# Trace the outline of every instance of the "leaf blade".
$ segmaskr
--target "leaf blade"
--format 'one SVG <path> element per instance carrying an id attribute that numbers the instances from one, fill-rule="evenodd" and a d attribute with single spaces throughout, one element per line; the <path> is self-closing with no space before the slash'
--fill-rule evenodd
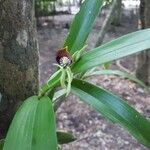
<path id="1" fill-rule="evenodd" d="M 81 6 L 79 13 L 77 13 L 73 21 L 68 35 L 65 41 L 64 46 L 64 47 L 68 46 L 68 52 L 69 50 L 72 54 L 76 51 L 81 49 L 85 44 L 85 42 L 91 30 L 96 17 L 98 15 L 100 7 L 102 7 L 103 1 L 104 0 L 85 0 L 83 4 Z"/>
<path id="2" fill-rule="evenodd" d="M 80 97 L 83 101 L 89 104 L 96 110 L 101 113 L 107 118 L 114 122 L 118 123 L 119 124 L 129 131 L 137 140 L 146 146 L 150 148 L 150 122 L 143 117 L 134 109 L 130 106 L 124 101 L 120 98 L 115 96 L 109 92 L 99 87 L 93 85 L 87 82 L 83 82 L 85 81 L 75 79 L 72 83 L 72 92 L 76 95 Z"/>
<path id="3" fill-rule="evenodd" d="M 24 102 L 15 115 L 15 116 L 12 122 L 5 141 L 3 150 L 11 150 L 9 149 L 18 150 L 42 150 L 40 149 L 48 150 L 50 149 L 57 150 L 57 139 L 55 125 L 54 114 L 51 100 L 47 97 L 42 97 L 39 101 L 38 96 L 33 96 L 24 101 Z"/>
<path id="4" fill-rule="evenodd" d="M 12 122 L 6 137 L 4 145 L 3 150 L 8 150 L 12 149 L 17 150 L 23 149 L 21 150 L 31 150 L 32 135 L 33 133 L 34 119 L 36 114 L 36 110 L 38 103 L 37 97 L 35 96 L 28 98 L 19 109 L 15 115 L 15 116 Z"/>
<path id="5" fill-rule="evenodd" d="M 133 81 L 138 84 L 142 86 L 148 90 L 148 89 L 144 83 L 134 76 L 128 73 L 120 71 L 121 70 L 113 70 L 109 69 L 105 69 L 103 70 L 95 71 L 92 73 L 86 76 L 90 76 L 105 75 L 116 75 L 121 77 L 126 78 L 132 81 Z"/>
<path id="6" fill-rule="evenodd" d="M 50 101 L 49 97 L 44 96 L 46 97 L 42 97 L 40 100 L 37 108 L 35 121 L 34 126 L 34 134 L 33 141 L 34 141 L 32 145 L 32 150 L 50 150 L 48 149 L 56 150 L 57 148 L 57 143 L 56 128 L 54 114 L 53 108 L 51 100 Z"/>
<path id="7" fill-rule="evenodd" d="M 77 73 L 81 72 L 86 71 L 91 68 L 117 59 L 133 54 L 150 48 L 150 29 L 146 29 L 139 31 L 128 34 L 110 42 L 105 44 L 90 51 L 85 54 L 79 61 L 74 64 L 73 69 L 72 67 L 73 72 Z"/>

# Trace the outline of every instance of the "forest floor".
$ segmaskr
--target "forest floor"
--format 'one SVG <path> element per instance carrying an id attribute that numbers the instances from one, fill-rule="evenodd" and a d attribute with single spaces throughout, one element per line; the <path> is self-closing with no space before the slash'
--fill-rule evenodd
<path id="1" fill-rule="evenodd" d="M 140 144 L 132 137 L 122 128 L 117 125 L 110 122 L 102 116 L 96 112 L 89 106 L 82 102 L 76 97 L 74 95 L 70 95 L 57 111 L 57 125 L 58 129 L 70 131 L 76 136 L 77 140 L 74 142 L 62 146 L 62 150 L 126 150 L 148 150 Z M 54 71 L 55 54 L 57 50 L 63 46 L 63 42 L 68 32 L 67 28 L 71 21 L 74 15 L 58 15 L 60 16 L 49 17 L 40 19 L 41 25 L 38 29 L 38 33 L 40 52 L 40 81 L 42 85 Z M 104 75 L 102 76 L 92 77 L 90 81 L 95 84 L 104 87 L 110 91 L 118 95 L 126 100 L 142 114 L 150 119 L 150 95 L 143 88 L 128 80 L 111 75 L 108 76 Z M 122 20 L 121 25 L 117 27 L 111 26 L 105 37 L 104 42 L 107 42 L 115 38 L 120 36 L 137 30 L 137 14 L 136 10 L 124 11 Z M 98 34 L 105 16 L 105 14 L 101 15 L 103 16 L 97 18 L 94 28 L 87 41 L 88 45 L 88 49 L 94 47 Z M 129 72 L 134 73 L 135 69 L 135 59 L 134 55 L 120 60 L 120 64 L 126 68 Z M 122 67 L 118 66 L 115 61 L 110 68 L 122 70 Z"/>

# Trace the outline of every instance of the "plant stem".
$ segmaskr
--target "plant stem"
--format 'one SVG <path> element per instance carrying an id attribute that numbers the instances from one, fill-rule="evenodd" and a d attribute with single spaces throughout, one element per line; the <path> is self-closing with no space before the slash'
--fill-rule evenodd
<path id="1" fill-rule="evenodd" d="M 53 74 L 43 86 L 40 90 L 38 97 L 39 99 L 45 95 L 48 91 L 52 89 L 58 85 L 59 85 L 61 73 L 60 74 L 60 70 L 59 70 Z"/>

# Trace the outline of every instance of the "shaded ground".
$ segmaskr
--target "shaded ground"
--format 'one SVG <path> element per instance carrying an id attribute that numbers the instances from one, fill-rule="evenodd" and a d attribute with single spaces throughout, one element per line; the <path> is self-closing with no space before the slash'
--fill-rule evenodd
<path id="1" fill-rule="evenodd" d="M 78 140 L 74 142 L 67 145 L 62 145 L 62 150 L 125 150 L 146 150 L 146 148 L 138 143 L 124 130 L 117 125 L 111 123 L 89 107 L 88 105 L 84 104 L 75 96 L 71 95 L 68 100 L 63 103 L 57 112 L 57 124 L 59 129 L 67 130 L 73 132 L 76 136 Z M 39 28 L 38 32 L 40 47 L 40 60 L 41 84 L 46 80 L 53 71 L 52 63 L 55 62 L 55 53 L 57 49 L 62 47 L 64 38 L 68 32 L 67 28 L 70 23 L 73 16 L 69 15 L 65 15 L 61 16 L 58 16 L 46 18 L 46 24 L 45 21 L 45 17 L 42 21 L 46 26 Z M 113 76 L 100 76 L 91 78 L 91 82 L 104 87 L 125 99 L 141 113 L 145 116 L 150 118 L 150 101 L 149 94 L 140 87 L 129 81 Z M 112 39 L 133 31 L 137 30 L 137 15 L 134 14 L 134 11 L 125 11 L 121 26 L 117 27 L 111 27 L 108 34 L 106 34 L 104 42 L 110 41 Z M 88 49 L 93 48 L 97 38 L 97 34 L 102 24 L 104 18 L 97 18 L 96 24 L 92 33 L 91 33 L 87 43 L 88 43 Z M 134 62 L 136 58 L 132 57 L 128 57 L 128 58 L 121 60 L 121 64 L 129 70 L 133 72 L 135 68 Z M 114 61 L 112 68 L 119 68 Z"/>

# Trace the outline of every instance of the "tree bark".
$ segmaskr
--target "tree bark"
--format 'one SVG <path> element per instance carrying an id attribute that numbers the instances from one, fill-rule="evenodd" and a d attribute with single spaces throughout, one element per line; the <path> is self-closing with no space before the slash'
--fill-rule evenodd
<path id="1" fill-rule="evenodd" d="M 143 81 L 146 85 L 150 85 L 150 50 L 146 50 L 148 51 L 141 52 L 138 56 L 137 54 L 137 65 L 136 74 L 137 78 L 138 78 Z M 148 28 L 150 28 L 150 0 L 141 0 L 140 7 L 140 19 L 141 29 Z"/>
<path id="2" fill-rule="evenodd" d="M 38 52 L 37 39 L 35 27 L 34 8 L 34 4 L 33 0 L 0 0 L 0 92 L 2 97 L 0 104 L 0 138 L 4 138 L 8 129 L 9 125 L 16 110 L 23 100 L 32 95 L 37 94 L 39 86 L 38 73 Z"/>

